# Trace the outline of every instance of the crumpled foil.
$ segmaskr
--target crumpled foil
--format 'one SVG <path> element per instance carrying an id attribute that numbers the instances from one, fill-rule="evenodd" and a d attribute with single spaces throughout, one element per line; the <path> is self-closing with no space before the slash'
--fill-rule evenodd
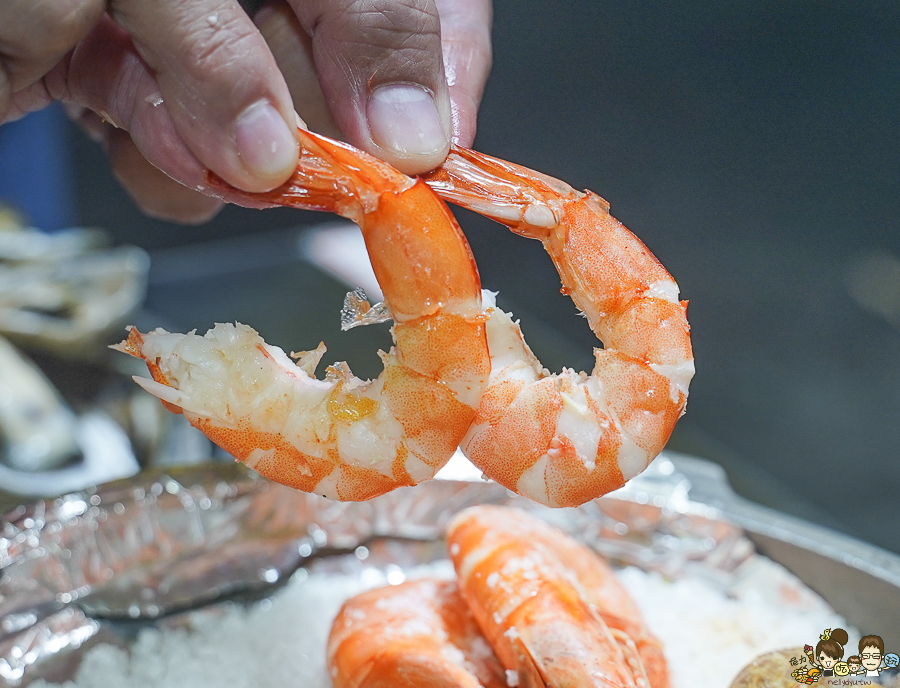
<path id="1" fill-rule="evenodd" d="M 439 543 L 449 517 L 469 505 L 488 503 L 511 505 L 534 512 L 585 542 L 610 559 L 673 576 L 699 571 L 711 577 L 728 577 L 753 554 L 753 545 L 712 507 L 690 500 L 690 481 L 662 456 L 643 474 L 615 493 L 574 509 L 547 509 L 484 480 L 434 480 L 362 503 L 338 503 L 269 482 L 238 464 L 219 464 L 144 473 L 136 477 L 19 508 L 6 516 L 0 535 L 0 683 L 23 685 L 36 678 L 66 678 L 80 652 L 93 643 L 110 639 L 106 628 L 126 620 L 151 622 L 167 615 L 237 596 L 263 595 L 312 558 L 325 559 L 386 539 Z M 414 552 L 426 561 L 443 548 L 428 546 Z"/>

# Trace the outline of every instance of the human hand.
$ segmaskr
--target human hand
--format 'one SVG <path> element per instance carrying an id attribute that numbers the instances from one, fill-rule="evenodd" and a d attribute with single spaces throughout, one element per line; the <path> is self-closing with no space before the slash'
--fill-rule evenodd
<path id="1" fill-rule="evenodd" d="M 33 0 L 5 0 L 0 7 L 0 122 L 9 121 L 58 99 L 106 146 L 115 173 L 146 213 L 192 223 L 206 220 L 217 211 L 221 202 L 202 194 L 207 167 L 238 188 L 258 192 L 276 187 L 290 175 L 296 163 L 295 108 L 319 130 L 333 135 L 343 131 L 348 141 L 410 173 L 423 172 L 439 164 L 447 154 L 450 138 L 467 145 L 474 136 L 475 114 L 490 64 L 490 0 L 298 0 L 269 2 L 255 15 L 261 33 L 235 0 L 160 0 L 151 4 L 138 0 Z M 279 67 L 290 76 L 286 84 Z"/>

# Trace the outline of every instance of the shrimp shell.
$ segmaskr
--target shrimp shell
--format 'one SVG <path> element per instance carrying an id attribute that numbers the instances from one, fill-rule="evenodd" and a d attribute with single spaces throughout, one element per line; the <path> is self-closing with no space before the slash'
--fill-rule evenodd
<path id="1" fill-rule="evenodd" d="M 522 688 L 553 686 L 639 687 L 668 688 L 668 671 L 657 641 L 647 632 L 642 619 L 624 589 L 610 578 L 611 573 L 598 557 L 560 531 L 519 510 L 493 506 L 477 506 L 462 511 L 451 519 L 447 533 L 450 554 L 458 575 L 460 590 L 505 669 L 515 671 Z M 645 658 L 653 664 L 645 668 Z"/>
<path id="2" fill-rule="evenodd" d="M 331 678 L 336 688 L 418 687 L 427 688 L 507 688 L 504 671 L 479 630 L 454 581 L 423 579 L 365 592 L 346 602 L 333 623 L 328 642 L 327 655 Z"/>
<path id="3" fill-rule="evenodd" d="M 488 339 L 492 365 L 491 377 L 474 422 L 462 443 L 463 452 L 484 474 L 517 493 L 552 507 L 579 505 L 619 487 L 644 469 L 663 448 L 684 409 L 694 368 L 685 303 L 678 300 L 678 285 L 643 243 L 609 214 L 609 204 L 591 191 L 579 192 L 557 179 L 464 148 L 452 147 L 447 162 L 424 178 L 446 200 L 488 216 L 524 236 L 541 240 L 561 276 L 563 292 L 570 295 L 606 348 L 595 350 L 595 366 L 590 376 L 567 369 L 550 376 L 528 347 L 517 324 L 505 312 L 489 306 Z"/>
<path id="4" fill-rule="evenodd" d="M 232 200 L 254 206 L 277 204 L 338 213 L 360 224 L 376 275 L 395 323 L 392 332 L 396 346 L 389 353 L 379 352 L 386 367 L 375 381 L 360 381 L 341 363 L 329 367 L 324 382 L 313 375 L 325 347 L 301 353 L 297 364 L 247 326 L 218 324 L 204 336 L 171 334 L 161 330 L 143 334 L 132 328 L 126 341 L 115 348 L 145 360 L 154 380 L 137 380 L 171 411 L 179 412 L 227 452 L 270 479 L 301 490 L 347 501 L 364 500 L 432 477 L 448 461 L 473 419 L 490 370 L 477 269 L 466 240 L 445 204 L 421 181 L 410 179 L 379 160 L 346 145 L 300 129 L 301 154 L 296 173 L 282 186 L 268 193 L 253 194 L 236 190 L 210 174 L 210 184 Z"/>
<path id="5" fill-rule="evenodd" d="M 582 599 L 598 613 L 623 648 L 634 645 L 652 688 L 670 688 L 670 681 L 667 663 L 664 656 L 661 643 L 649 631 L 638 608 L 625 588 L 618 580 L 609 564 L 594 551 L 541 520 L 519 512 L 516 519 L 521 529 L 527 527 L 529 541 L 553 553 L 564 565 L 570 582 Z"/>

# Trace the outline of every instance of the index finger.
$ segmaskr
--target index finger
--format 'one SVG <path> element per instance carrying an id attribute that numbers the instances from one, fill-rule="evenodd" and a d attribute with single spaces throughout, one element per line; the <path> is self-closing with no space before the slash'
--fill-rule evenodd
<path id="1" fill-rule="evenodd" d="M 112 0 L 110 7 L 114 20 L 127 31 L 140 55 L 155 74 L 163 101 L 179 134 L 193 154 L 205 165 L 233 185 L 248 191 L 266 191 L 278 186 L 293 172 L 297 161 L 296 118 L 287 86 L 261 34 L 235 0 Z"/>

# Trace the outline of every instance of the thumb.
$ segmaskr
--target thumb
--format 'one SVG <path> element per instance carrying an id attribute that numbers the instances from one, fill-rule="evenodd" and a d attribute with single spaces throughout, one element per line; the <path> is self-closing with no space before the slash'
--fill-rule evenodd
<path id="1" fill-rule="evenodd" d="M 290 0 L 305 29 L 311 34 L 315 61 L 323 91 L 336 122 L 351 143 L 385 160 L 407 174 L 425 173 L 443 162 L 449 150 L 451 126 L 450 100 L 443 66 L 439 18 L 434 0 L 349 0 Z"/>

